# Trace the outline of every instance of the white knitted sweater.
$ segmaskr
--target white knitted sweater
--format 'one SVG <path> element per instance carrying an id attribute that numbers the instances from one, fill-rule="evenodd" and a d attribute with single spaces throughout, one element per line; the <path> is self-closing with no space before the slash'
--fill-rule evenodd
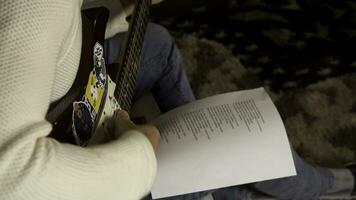
<path id="1" fill-rule="evenodd" d="M 1 95 L 0 104 L 0 199 L 10 200 L 14 199 L 54 200 L 58 199 L 69 200 L 101 200 L 120 199 L 125 200 L 138 199 L 147 194 L 154 180 L 156 169 L 156 161 L 152 147 L 147 139 L 141 133 L 133 131 L 126 133 L 119 139 L 103 145 L 85 148 L 67 144 L 62 144 L 50 138 L 46 137 L 51 130 L 51 124 L 44 119 L 50 102 L 64 95 L 69 89 L 75 78 L 79 62 L 81 46 L 81 22 L 80 11 L 82 2 L 78 0 L 0 0 L 0 91 Z"/>

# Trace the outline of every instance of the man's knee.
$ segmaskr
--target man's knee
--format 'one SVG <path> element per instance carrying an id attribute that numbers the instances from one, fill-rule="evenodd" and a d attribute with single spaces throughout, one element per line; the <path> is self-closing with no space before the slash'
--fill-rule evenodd
<path id="1" fill-rule="evenodd" d="M 171 48 L 172 44 L 173 44 L 173 40 L 170 34 L 166 28 L 160 25 L 152 23 L 149 23 L 146 30 L 146 39 L 148 39 L 150 41 L 151 45 L 154 45 L 154 47 L 165 48 Z"/>
<path id="2" fill-rule="evenodd" d="M 160 25 L 153 23 L 148 23 L 147 29 L 146 30 L 146 34 L 152 38 L 156 38 L 160 40 L 163 39 L 170 40 L 173 38 L 170 35 L 170 34 L 166 28 Z"/>

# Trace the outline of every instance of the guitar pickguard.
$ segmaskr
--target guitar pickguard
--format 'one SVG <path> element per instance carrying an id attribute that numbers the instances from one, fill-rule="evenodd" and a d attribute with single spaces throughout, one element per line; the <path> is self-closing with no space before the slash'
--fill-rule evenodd
<path id="1" fill-rule="evenodd" d="M 92 70 L 89 75 L 88 82 L 85 89 L 85 93 L 83 96 L 81 101 L 77 101 L 73 103 L 72 126 L 72 132 L 74 137 L 77 144 L 81 146 L 86 146 L 93 137 L 95 132 L 92 130 L 99 126 L 98 122 L 104 121 L 97 118 L 102 118 L 103 114 L 105 116 L 108 111 L 101 111 L 100 109 L 102 105 L 105 109 L 105 102 L 110 102 L 103 98 L 108 97 L 107 85 L 107 79 L 109 79 L 111 84 L 112 83 L 111 79 L 107 76 L 105 62 L 103 55 L 103 47 L 99 43 L 95 43 L 93 51 L 93 60 L 94 66 Z"/>
<path id="2" fill-rule="evenodd" d="M 82 12 L 82 21 L 83 39 L 80 63 L 77 75 L 72 86 L 65 96 L 50 105 L 46 118 L 54 126 L 49 136 L 56 139 L 61 142 L 75 144 L 83 146 L 105 142 L 113 139 L 113 119 L 114 111 L 118 109 L 131 110 L 131 104 L 134 92 L 136 76 L 139 68 L 141 50 L 144 42 L 145 30 L 147 26 L 151 0 L 138 0 L 135 4 L 135 10 L 131 18 L 128 31 L 125 39 L 123 49 L 114 67 L 111 67 L 107 73 L 103 56 L 103 49 L 100 44 L 104 44 L 106 25 L 109 15 L 108 10 L 104 8 L 89 9 Z"/>
<path id="3" fill-rule="evenodd" d="M 98 122 L 97 128 L 95 132 L 90 140 L 88 145 L 98 144 L 106 142 L 114 139 L 115 137 L 113 133 L 114 129 L 114 117 L 115 111 L 122 109 L 114 97 L 114 93 L 116 85 L 111 79 L 110 76 L 106 76 L 108 77 L 108 82 L 107 93 L 105 103 Z"/>

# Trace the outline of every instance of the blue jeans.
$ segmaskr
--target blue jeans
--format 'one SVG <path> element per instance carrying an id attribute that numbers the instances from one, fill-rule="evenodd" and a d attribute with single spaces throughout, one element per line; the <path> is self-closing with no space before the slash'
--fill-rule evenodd
<path id="1" fill-rule="evenodd" d="M 153 24 L 149 24 L 146 33 L 141 57 L 140 66 L 136 81 L 134 101 L 141 97 L 144 94 L 150 91 L 155 98 L 162 112 L 164 112 L 194 100 L 194 96 L 191 89 L 182 65 L 182 58 L 174 42 L 166 29 L 158 25 Z M 327 191 L 333 185 L 333 175 L 329 170 L 322 168 L 314 167 L 304 161 L 292 150 L 295 164 L 297 172 L 297 176 L 277 179 L 244 185 L 219 189 L 212 191 L 206 191 L 166 198 L 166 200 L 191 200 L 200 199 L 211 192 L 215 200 L 230 200 L 247 199 L 247 195 L 246 188 L 253 188 L 265 194 L 281 199 L 304 199 L 302 200 L 316 199 Z M 105 41 L 105 54 L 107 63 L 112 63 L 120 52 L 124 37 L 124 33 L 120 33 Z"/>

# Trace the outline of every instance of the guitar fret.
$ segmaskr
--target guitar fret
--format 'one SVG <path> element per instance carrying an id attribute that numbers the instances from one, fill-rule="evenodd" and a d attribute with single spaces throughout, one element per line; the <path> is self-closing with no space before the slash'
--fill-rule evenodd
<path id="1" fill-rule="evenodd" d="M 125 110 L 129 112 L 129 107 L 131 106 L 128 106 L 132 103 L 128 102 L 127 98 L 124 98 L 123 101 Z"/>
<path id="2" fill-rule="evenodd" d="M 127 79 L 125 82 L 126 82 L 126 85 L 122 88 L 124 96 L 122 97 L 126 99 L 127 99 L 127 98 L 132 91 L 131 92 L 131 88 L 129 88 Z"/>
<path id="3" fill-rule="evenodd" d="M 152 0 L 138 0 L 137 5 L 135 9 L 134 15 L 130 24 L 129 36 L 127 40 L 127 44 L 125 47 L 126 56 L 123 59 L 122 66 L 120 74 L 121 79 L 117 76 L 117 86 L 115 90 L 115 94 L 119 101 L 120 105 L 129 111 L 135 87 L 136 76 L 140 65 L 140 60 L 141 48 L 143 47 L 145 32 L 147 25 L 149 13 L 149 7 Z"/>
<path id="4" fill-rule="evenodd" d="M 132 75 L 131 76 L 132 72 L 130 72 L 128 76 L 128 80 L 132 82 L 133 84 L 135 80 L 134 79 Z"/>
<path id="5" fill-rule="evenodd" d="M 133 85 L 132 83 L 134 82 L 130 82 L 128 79 L 127 83 L 128 81 L 129 83 L 126 84 L 126 89 L 129 90 L 129 94 L 132 94 L 134 90 Z"/>
<path id="6" fill-rule="evenodd" d="M 134 89 L 133 86 L 134 88 L 134 82 L 136 81 L 134 81 L 132 76 L 125 76 L 123 80 L 124 83 L 126 83 L 125 87 L 121 87 L 121 93 L 120 91 L 121 95 L 122 93 L 121 97 L 126 99 L 130 99 L 133 93 Z M 126 96 L 124 95 L 123 94 L 126 94 Z M 128 72 L 131 73 L 133 72 Z"/>

